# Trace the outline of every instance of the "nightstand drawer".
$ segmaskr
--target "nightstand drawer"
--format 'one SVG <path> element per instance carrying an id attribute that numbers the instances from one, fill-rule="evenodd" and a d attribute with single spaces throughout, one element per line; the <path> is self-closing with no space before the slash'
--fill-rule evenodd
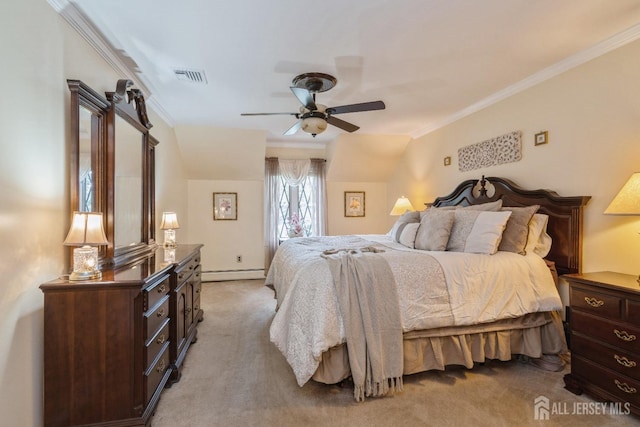
<path id="1" fill-rule="evenodd" d="M 587 288 L 582 288 L 572 287 L 570 296 L 572 309 L 580 309 L 592 314 L 612 319 L 622 319 L 622 305 L 623 299 L 617 296 L 604 294 Z"/>
<path id="2" fill-rule="evenodd" d="M 581 334 L 590 338 L 601 340 L 624 351 L 636 354 L 640 353 L 640 329 L 627 325 L 609 321 L 582 313 L 578 311 L 572 311 L 570 324 L 572 332 Z"/>
<path id="3" fill-rule="evenodd" d="M 628 402 L 634 405 L 640 405 L 640 382 L 625 376 L 609 370 L 578 357 L 572 358 L 572 373 L 576 373 L 579 376 L 587 377 L 589 382 L 602 389 L 622 402 Z"/>
<path id="4" fill-rule="evenodd" d="M 572 335 L 571 340 L 571 348 L 572 354 L 592 361 L 627 376 L 640 380 L 640 358 L 629 353 L 621 351 L 599 343 L 579 335 Z"/>

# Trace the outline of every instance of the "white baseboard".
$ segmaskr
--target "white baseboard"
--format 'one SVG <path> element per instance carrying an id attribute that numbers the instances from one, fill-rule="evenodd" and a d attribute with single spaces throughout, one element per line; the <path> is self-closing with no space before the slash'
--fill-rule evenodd
<path id="1" fill-rule="evenodd" d="M 236 270 L 214 271 L 202 271 L 202 282 L 219 281 L 239 280 L 260 279 L 264 279 L 265 277 L 264 269 L 252 269 L 248 270 Z"/>

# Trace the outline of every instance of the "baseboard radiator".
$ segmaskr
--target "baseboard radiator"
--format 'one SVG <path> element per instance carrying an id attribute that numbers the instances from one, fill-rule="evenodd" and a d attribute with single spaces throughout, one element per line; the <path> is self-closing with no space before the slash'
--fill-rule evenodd
<path id="1" fill-rule="evenodd" d="M 238 269 L 234 270 L 202 270 L 202 282 L 209 282 L 224 281 L 237 280 L 260 279 L 265 279 L 265 273 L 264 269 Z"/>

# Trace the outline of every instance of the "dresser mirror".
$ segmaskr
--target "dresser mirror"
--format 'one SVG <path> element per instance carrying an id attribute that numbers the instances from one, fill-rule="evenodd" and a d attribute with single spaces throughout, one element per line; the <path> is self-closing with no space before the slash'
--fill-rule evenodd
<path id="1" fill-rule="evenodd" d="M 97 211 L 103 213 L 105 231 L 109 245 L 100 247 L 100 265 L 116 267 L 131 263 L 149 254 L 155 247 L 154 151 L 158 141 L 148 134 L 151 126 L 146 115 L 145 100 L 139 90 L 130 88 L 132 82 L 128 80 L 118 80 L 115 92 L 106 92 L 104 98 L 79 80 L 67 80 L 71 95 L 71 141 L 69 153 L 70 211 Z"/>

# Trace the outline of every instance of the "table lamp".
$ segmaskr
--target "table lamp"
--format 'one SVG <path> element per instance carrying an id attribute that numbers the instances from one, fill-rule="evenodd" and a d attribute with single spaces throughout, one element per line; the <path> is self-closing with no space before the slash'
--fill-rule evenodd
<path id="1" fill-rule="evenodd" d="M 98 267 L 98 245 L 108 245 L 103 226 L 102 213 L 98 212 L 74 212 L 71 227 L 63 245 L 72 246 L 81 246 L 74 249 L 73 254 L 74 263 L 73 270 L 68 279 L 74 281 L 101 279 L 102 275 Z"/>
<path id="2" fill-rule="evenodd" d="M 403 214 L 409 211 L 413 211 L 415 210 L 412 205 L 408 198 L 401 196 L 395 203 L 390 214 L 392 216 L 398 216 Z"/>
<path id="3" fill-rule="evenodd" d="M 629 179 L 603 213 L 614 215 L 640 215 L 640 172 L 635 172 Z M 640 285 L 640 275 L 637 280 Z"/>
<path id="4" fill-rule="evenodd" d="M 162 222 L 160 227 L 164 232 L 164 240 L 163 247 L 176 247 L 175 229 L 179 229 L 179 226 L 177 218 L 177 214 L 174 212 L 163 212 Z"/>

